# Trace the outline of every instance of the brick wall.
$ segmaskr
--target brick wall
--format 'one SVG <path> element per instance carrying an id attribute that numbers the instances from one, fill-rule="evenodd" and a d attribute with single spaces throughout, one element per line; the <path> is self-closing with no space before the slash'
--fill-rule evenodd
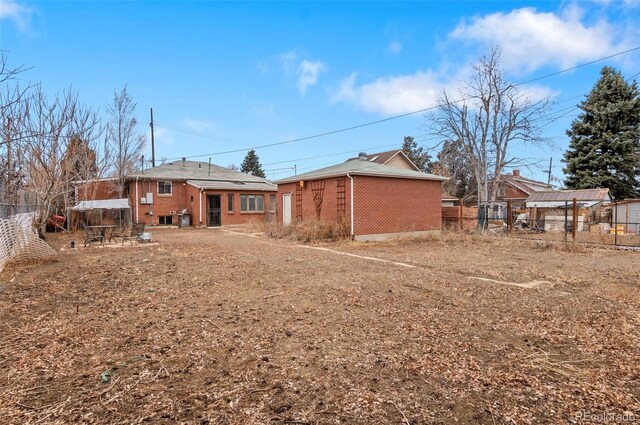
<path id="1" fill-rule="evenodd" d="M 148 225 L 158 225 L 161 216 L 173 216 L 173 225 L 179 225 L 177 214 L 171 214 L 172 211 L 179 212 L 186 208 L 191 216 L 191 226 L 207 226 L 207 195 L 220 195 L 221 203 L 221 225 L 235 225 L 248 223 L 253 220 L 264 221 L 269 204 L 269 195 L 276 192 L 258 192 L 205 190 L 200 197 L 200 189 L 180 181 L 173 181 L 171 195 L 157 195 L 157 181 L 145 181 L 137 181 L 138 189 L 138 220 Z M 240 198 L 241 194 L 264 195 L 264 212 L 240 212 Z M 131 181 L 130 186 L 130 204 L 135 206 L 135 191 L 136 181 Z M 153 196 L 153 204 L 140 204 L 140 198 L 145 197 L 147 192 L 151 192 Z M 230 192 L 234 194 L 234 207 L 232 212 L 228 212 L 228 205 L 227 196 Z M 134 207 L 133 216 L 135 222 L 136 218 L 136 211 Z"/>
<path id="2" fill-rule="evenodd" d="M 436 181 L 400 179 L 362 176 L 354 176 L 355 234 L 359 235 L 434 230 L 441 229 L 442 212 L 441 207 L 441 182 Z M 338 178 L 324 179 L 325 185 L 320 219 L 329 222 L 337 221 Z M 306 181 L 302 190 L 302 208 L 303 220 L 313 220 L 317 218 L 313 196 L 313 181 Z M 296 190 L 299 182 L 278 185 L 278 198 L 279 222 L 282 223 L 282 195 L 289 192 L 292 196 L 291 201 L 292 222 L 296 220 Z M 345 221 L 350 226 L 350 179 L 345 177 Z"/>
<path id="3" fill-rule="evenodd" d="M 522 191 L 509 184 L 505 184 L 501 183 L 501 187 L 504 188 L 504 196 L 500 197 L 505 200 L 508 199 L 527 198 L 529 195 Z"/>
<path id="4" fill-rule="evenodd" d="M 95 181 L 82 185 L 76 186 L 77 194 L 77 201 L 90 200 L 98 200 L 115 199 L 118 197 L 114 181 Z"/>
<path id="5" fill-rule="evenodd" d="M 436 230 L 441 229 L 441 181 L 417 180 L 362 176 L 354 176 L 355 234 L 360 235 Z"/>
<path id="6" fill-rule="evenodd" d="M 320 210 L 320 220 L 327 222 L 338 222 L 338 181 L 343 179 L 345 184 L 345 189 L 344 196 L 345 200 L 344 213 L 344 220 L 348 225 L 350 222 L 350 180 L 346 177 L 332 178 L 314 181 L 317 182 L 324 181 L 324 190 L 322 196 L 322 202 Z M 306 181 L 301 191 L 302 197 L 302 216 L 303 220 L 315 220 L 317 217 L 316 206 L 314 200 L 313 186 L 317 184 L 312 181 Z M 282 194 L 291 193 L 291 211 L 292 221 L 296 220 L 296 192 L 299 182 L 278 185 L 278 194 L 277 198 L 278 206 L 278 222 L 282 224 Z"/>

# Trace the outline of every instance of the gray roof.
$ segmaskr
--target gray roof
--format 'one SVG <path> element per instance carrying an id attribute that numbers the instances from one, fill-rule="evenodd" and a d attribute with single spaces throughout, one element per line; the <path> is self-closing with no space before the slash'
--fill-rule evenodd
<path id="1" fill-rule="evenodd" d="M 277 186 L 268 182 L 252 182 L 232 181 L 224 180 L 226 181 L 212 180 L 188 180 L 185 182 L 199 189 L 212 190 L 246 191 L 268 191 L 277 192 Z"/>
<path id="2" fill-rule="evenodd" d="M 432 174 L 424 173 L 392 166 L 380 164 L 374 162 L 359 160 L 353 160 L 320 169 L 306 173 L 281 179 L 273 183 L 280 184 L 294 182 L 302 180 L 312 180 L 350 175 L 359 175 L 408 179 L 412 179 L 442 181 L 448 180 L 448 178 Z"/>
<path id="3" fill-rule="evenodd" d="M 177 160 L 177 161 L 171 162 L 127 175 L 128 178 L 136 178 L 176 180 L 204 180 L 227 181 L 250 182 L 258 182 L 263 183 L 268 181 L 266 179 L 212 164 L 209 172 L 209 164 L 206 162 Z"/>
<path id="4" fill-rule="evenodd" d="M 598 188 L 594 189 L 569 190 L 551 191 L 542 191 L 534 192 L 527 198 L 527 202 L 537 202 L 560 201 L 571 201 L 575 198 L 579 201 L 611 201 L 611 197 L 608 189 L 602 188 Z"/>
<path id="5" fill-rule="evenodd" d="M 126 197 L 121 199 L 91 200 L 81 201 L 71 209 L 77 211 L 85 211 L 99 209 L 113 210 L 118 209 L 130 209 L 129 201 Z"/>

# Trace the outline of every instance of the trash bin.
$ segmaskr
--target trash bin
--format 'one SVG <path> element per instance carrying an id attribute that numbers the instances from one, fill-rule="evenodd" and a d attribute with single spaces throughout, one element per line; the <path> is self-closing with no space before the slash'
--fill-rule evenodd
<path id="1" fill-rule="evenodd" d="M 179 227 L 189 227 L 190 225 L 190 216 L 189 214 L 179 215 Z"/>

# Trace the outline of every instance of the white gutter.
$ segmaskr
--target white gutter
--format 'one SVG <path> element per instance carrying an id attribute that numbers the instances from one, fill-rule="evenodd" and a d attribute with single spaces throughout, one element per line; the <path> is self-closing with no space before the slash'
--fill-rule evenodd
<path id="1" fill-rule="evenodd" d="M 348 173 L 347 172 L 347 177 L 351 178 L 350 179 L 350 225 L 351 223 L 350 230 L 350 234 L 352 241 L 355 237 L 354 230 L 354 180 L 352 176 Z"/>
<path id="2" fill-rule="evenodd" d="M 199 224 L 202 225 L 202 197 L 203 189 L 200 189 L 199 194 Z"/>
<path id="3" fill-rule="evenodd" d="M 138 207 L 139 203 L 138 184 L 138 177 L 136 177 L 135 197 L 136 218 L 136 223 L 139 223 L 139 216 Z"/>

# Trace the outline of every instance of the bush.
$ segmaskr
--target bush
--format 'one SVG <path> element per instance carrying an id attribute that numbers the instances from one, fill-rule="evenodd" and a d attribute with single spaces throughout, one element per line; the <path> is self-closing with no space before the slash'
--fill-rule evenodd
<path id="1" fill-rule="evenodd" d="M 286 226 L 275 224 L 266 224 L 265 234 L 272 237 L 293 239 L 302 242 L 336 241 L 349 239 L 350 233 L 348 226 L 345 222 L 336 223 L 332 222 L 316 221 L 304 221 L 302 222 L 296 222 Z"/>

